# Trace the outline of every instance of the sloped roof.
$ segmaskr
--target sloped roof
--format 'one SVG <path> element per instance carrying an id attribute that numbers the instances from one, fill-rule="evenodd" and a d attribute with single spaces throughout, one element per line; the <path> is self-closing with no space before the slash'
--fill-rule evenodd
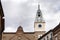
<path id="1" fill-rule="evenodd" d="M 16 32 L 3 32 L 3 34 L 14 34 L 18 33 L 29 34 L 34 34 L 36 32 L 24 32 L 22 26 L 19 26 Z"/>
<path id="2" fill-rule="evenodd" d="M 53 32 L 57 30 L 58 29 L 60 29 L 60 22 L 53 30 Z"/>
<path id="3" fill-rule="evenodd" d="M 48 34 L 53 31 L 52 29 L 46 33 L 37 40 L 40 40 L 41 39 Z"/>
<path id="4" fill-rule="evenodd" d="M 1 0 L 0 3 L 0 16 L 4 17 L 2 16 L 4 16 L 2 5 Z"/>

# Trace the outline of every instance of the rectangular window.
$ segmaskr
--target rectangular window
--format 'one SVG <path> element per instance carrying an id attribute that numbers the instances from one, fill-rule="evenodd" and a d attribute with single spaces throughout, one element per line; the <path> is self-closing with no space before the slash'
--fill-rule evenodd
<path id="1" fill-rule="evenodd" d="M 55 40 L 58 40 L 56 36 Z"/>
<path id="2" fill-rule="evenodd" d="M 50 40 L 52 40 L 52 34 L 51 32 L 51 36 Z"/>
<path id="3" fill-rule="evenodd" d="M 49 39 L 52 40 L 52 38 Z"/>
<path id="4" fill-rule="evenodd" d="M 48 40 L 48 36 L 47 35 L 47 40 Z"/>
<path id="5" fill-rule="evenodd" d="M 45 38 L 43 39 L 45 40 Z"/>

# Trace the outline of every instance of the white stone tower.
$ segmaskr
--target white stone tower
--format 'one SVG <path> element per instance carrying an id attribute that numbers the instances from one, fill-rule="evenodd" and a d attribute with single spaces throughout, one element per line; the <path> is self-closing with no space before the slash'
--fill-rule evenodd
<path id="1" fill-rule="evenodd" d="M 38 3 L 38 8 L 35 21 L 34 24 L 34 30 L 37 31 L 45 31 L 45 21 L 43 19 L 42 13 L 40 9 L 40 5 Z"/>

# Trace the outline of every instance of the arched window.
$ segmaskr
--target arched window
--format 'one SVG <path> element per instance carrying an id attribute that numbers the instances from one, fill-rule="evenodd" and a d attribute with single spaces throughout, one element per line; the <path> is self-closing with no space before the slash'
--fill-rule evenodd
<path id="1" fill-rule="evenodd" d="M 38 17 L 40 17 L 40 12 L 38 12 Z"/>

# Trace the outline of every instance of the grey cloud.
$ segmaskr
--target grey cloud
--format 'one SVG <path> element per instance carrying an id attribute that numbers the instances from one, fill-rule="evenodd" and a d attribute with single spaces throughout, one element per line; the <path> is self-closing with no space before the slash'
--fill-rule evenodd
<path id="1" fill-rule="evenodd" d="M 13 29 L 14 28 L 13 32 L 15 30 L 15 32 L 20 25 L 23 27 L 24 31 L 27 31 L 28 30 L 28 31 L 32 31 L 33 30 L 34 31 L 34 20 L 35 20 L 36 11 L 37 11 L 37 2 L 40 1 L 41 8 L 45 20 L 47 25 L 46 27 L 47 30 L 46 31 L 50 30 L 48 28 L 50 28 L 50 29 L 54 26 L 55 27 L 58 23 L 56 20 L 57 19 L 57 16 L 56 15 L 58 15 L 58 13 L 60 13 L 59 11 L 60 11 L 59 7 L 60 8 L 59 4 L 60 5 L 60 0 L 39 0 L 37 1 L 37 0 L 34 1 L 34 0 L 29 0 L 25 2 L 17 3 L 17 2 L 11 2 L 11 1 L 8 1 L 6 0 L 6 1 L 2 2 L 3 8 L 4 9 L 4 14 L 5 14 L 6 22 L 5 22 L 6 24 L 5 24 L 6 26 L 5 27 L 6 30 L 5 30 L 6 31 L 9 27 Z M 35 3 L 34 5 L 33 3 Z M 53 23 L 51 23 L 52 21 Z M 52 24 L 54 24 L 53 26 Z M 56 16 L 56 19 L 55 16 Z M 54 16 L 52 17 L 52 16 Z M 33 5 L 32 4 L 33 4 Z M 60 15 L 59 16 L 60 16 Z M 58 18 L 59 19 L 59 18 Z M 55 23 L 55 24 L 54 23 Z M 51 25 L 51 26 L 50 26 Z"/>

